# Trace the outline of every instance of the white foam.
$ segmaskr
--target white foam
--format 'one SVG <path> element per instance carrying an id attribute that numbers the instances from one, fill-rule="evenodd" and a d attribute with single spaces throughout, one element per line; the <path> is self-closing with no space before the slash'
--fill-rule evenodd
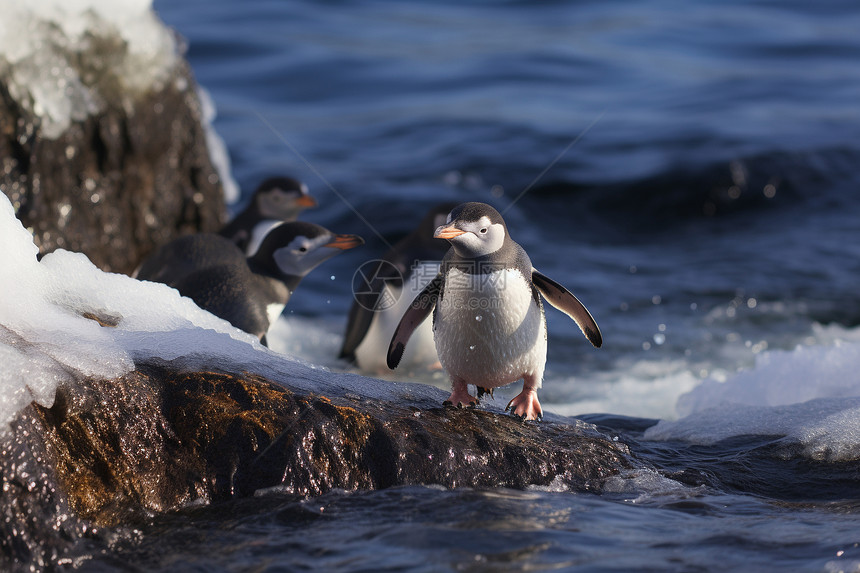
<path id="1" fill-rule="evenodd" d="M 295 357 L 299 357 L 311 364 L 336 370 L 342 370 L 347 366 L 344 362 L 337 359 L 340 346 L 342 325 L 327 322 L 322 318 L 311 319 L 304 317 L 289 314 L 279 316 L 266 335 L 269 348 L 279 353 Z"/>
<path id="2" fill-rule="evenodd" d="M 799 346 L 792 351 L 770 351 L 759 354 L 754 368 L 742 371 L 724 381 L 709 379 L 678 399 L 678 410 L 684 417 L 676 421 L 662 421 L 644 433 L 647 440 L 681 440 L 699 444 L 712 444 L 734 436 L 747 435 L 779 436 L 802 445 L 804 454 L 815 459 L 854 459 L 860 454 L 860 378 L 856 375 L 860 368 L 860 329 L 845 329 L 835 326 L 825 328 L 818 326 L 814 336 L 824 343 L 813 346 Z"/>
<path id="3" fill-rule="evenodd" d="M 691 370 L 689 363 L 683 360 L 638 360 L 634 362 L 620 362 L 610 371 L 574 377 L 565 376 L 557 377 L 554 372 L 548 372 L 544 382 L 545 407 L 561 415 L 570 416 L 592 413 L 610 413 L 629 416 L 655 418 L 675 418 L 675 401 L 680 395 L 691 390 L 700 382 L 700 378 Z M 552 397 L 561 395 L 565 398 L 564 403 L 556 404 L 550 401 Z"/>
<path id="4" fill-rule="evenodd" d="M 113 89 L 115 81 L 130 94 L 139 93 L 166 79 L 177 61 L 177 49 L 173 35 L 156 16 L 149 0 L 27 0 L 0 0 L 0 63 L 4 58 L 10 65 L 8 75 L 9 91 L 17 102 L 41 119 L 41 134 L 48 138 L 57 138 L 68 128 L 72 121 L 82 120 L 103 108 L 102 87 Z"/>
<path id="5" fill-rule="evenodd" d="M 604 492 L 611 494 L 623 494 L 627 502 L 641 504 L 654 502 L 662 499 L 669 499 L 674 501 L 680 499 L 700 497 L 705 491 L 704 486 L 691 487 L 667 477 L 651 469 L 644 468 L 624 471 L 610 477 L 606 481 L 604 485 Z"/>

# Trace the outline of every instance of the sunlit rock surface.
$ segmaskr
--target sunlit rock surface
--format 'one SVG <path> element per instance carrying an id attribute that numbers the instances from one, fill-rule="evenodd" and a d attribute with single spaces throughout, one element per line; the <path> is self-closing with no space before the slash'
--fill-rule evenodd
<path id="1" fill-rule="evenodd" d="M 352 384 L 328 387 L 332 391 L 307 392 L 307 380 L 291 385 L 289 374 L 276 381 L 256 376 L 179 371 L 167 363 L 143 365 L 116 380 L 87 379 L 61 386 L 51 408 L 34 404 L 22 411 L 4 440 L 0 505 L 3 557 L 21 563 L 51 562 L 90 538 L 101 539 L 103 529 L 129 524 L 150 513 L 164 511 L 194 503 L 215 501 L 274 487 L 290 493 L 312 496 L 337 488 L 349 490 L 381 488 L 406 484 L 521 488 L 534 484 L 578 491 L 599 491 L 607 478 L 632 465 L 627 447 L 596 432 L 591 426 L 578 421 L 525 423 L 503 414 L 481 410 L 441 408 L 442 391 L 416 385 L 414 398 L 383 400 L 373 396 L 379 388 L 359 396 L 363 378 L 351 377 Z"/>
<path id="2" fill-rule="evenodd" d="M 171 32 L 159 21 L 148 2 L 120 2 L 103 11 L 90 0 L 1 3 L 4 14 L 0 28 L 0 187 L 13 203 L 18 217 L 33 231 L 41 254 L 63 248 L 85 253 L 101 269 L 130 273 L 145 254 L 182 232 L 216 230 L 223 221 L 225 212 L 222 181 L 209 156 L 204 114 L 193 77 Z"/>

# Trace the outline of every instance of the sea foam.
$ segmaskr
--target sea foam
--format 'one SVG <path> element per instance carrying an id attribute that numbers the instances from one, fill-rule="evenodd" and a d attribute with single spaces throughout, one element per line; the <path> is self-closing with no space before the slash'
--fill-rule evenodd
<path id="1" fill-rule="evenodd" d="M 792 351 L 767 351 L 758 356 L 754 367 L 740 372 L 722 382 L 710 378 L 679 398 L 677 408 L 683 417 L 676 421 L 662 421 L 644 433 L 647 440 L 681 440 L 699 444 L 712 444 L 735 436 L 746 435 L 778 436 L 801 444 L 804 455 L 817 459 L 838 460 L 853 459 L 860 455 L 860 377 L 856 376 L 860 368 L 860 329 L 843 329 L 839 327 L 820 328 L 818 338 L 832 338 L 832 343 L 813 346 L 799 346 Z M 841 332 L 842 336 L 834 336 L 833 330 Z"/>

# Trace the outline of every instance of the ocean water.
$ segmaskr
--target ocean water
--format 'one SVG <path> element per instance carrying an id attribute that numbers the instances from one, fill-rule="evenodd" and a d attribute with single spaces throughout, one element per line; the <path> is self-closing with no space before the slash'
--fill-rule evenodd
<path id="1" fill-rule="evenodd" d="M 225 141 L 243 198 L 267 175 L 285 173 L 304 179 L 321 205 L 303 217 L 339 232 L 361 234 L 368 243 L 325 264 L 308 277 L 291 301 L 271 347 L 335 369 L 349 369 L 335 359 L 352 298 L 350 284 L 355 269 L 411 230 L 425 210 L 440 201 L 486 201 L 503 210 L 513 238 L 525 247 L 537 268 L 570 288 L 591 311 L 603 331 L 604 348 L 592 349 L 569 319 L 549 308 L 549 363 L 540 399 L 546 412 L 582 417 L 629 444 L 655 468 L 617 476 L 600 496 L 542 489 L 523 491 L 409 487 L 373 492 L 334 492 L 308 500 L 262 491 L 259 497 L 177 511 L 120 536 L 110 550 L 81 560 L 82 569 L 161 571 L 545 571 L 860 571 L 860 351 L 860 107 L 860 7 L 851 1 L 816 4 L 796 1 L 440 2 L 158 0 L 153 7 L 185 39 L 193 71 L 218 108 L 214 127 Z M 444 387 L 441 374 L 408 375 Z M 485 407 L 504 407 L 505 393 Z"/>

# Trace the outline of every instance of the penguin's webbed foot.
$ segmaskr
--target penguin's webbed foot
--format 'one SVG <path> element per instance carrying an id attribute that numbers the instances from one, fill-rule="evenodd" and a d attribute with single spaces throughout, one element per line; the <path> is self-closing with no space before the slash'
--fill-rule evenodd
<path id="1" fill-rule="evenodd" d="M 467 407 L 476 407 L 478 403 L 478 398 L 471 396 L 466 390 L 462 390 L 456 387 L 455 387 L 448 399 L 443 402 L 443 406 L 452 406 L 461 407 L 464 405 Z"/>
<path id="2" fill-rule="evenodd" d="M 536 392 L 532 390 L 525 390 L 525 389 L 510 401 L 504 411 L 510 411 L 513 416 L 521 418 L 523 420 L 531 420 L 542 421 L 542 410 Z"/>

